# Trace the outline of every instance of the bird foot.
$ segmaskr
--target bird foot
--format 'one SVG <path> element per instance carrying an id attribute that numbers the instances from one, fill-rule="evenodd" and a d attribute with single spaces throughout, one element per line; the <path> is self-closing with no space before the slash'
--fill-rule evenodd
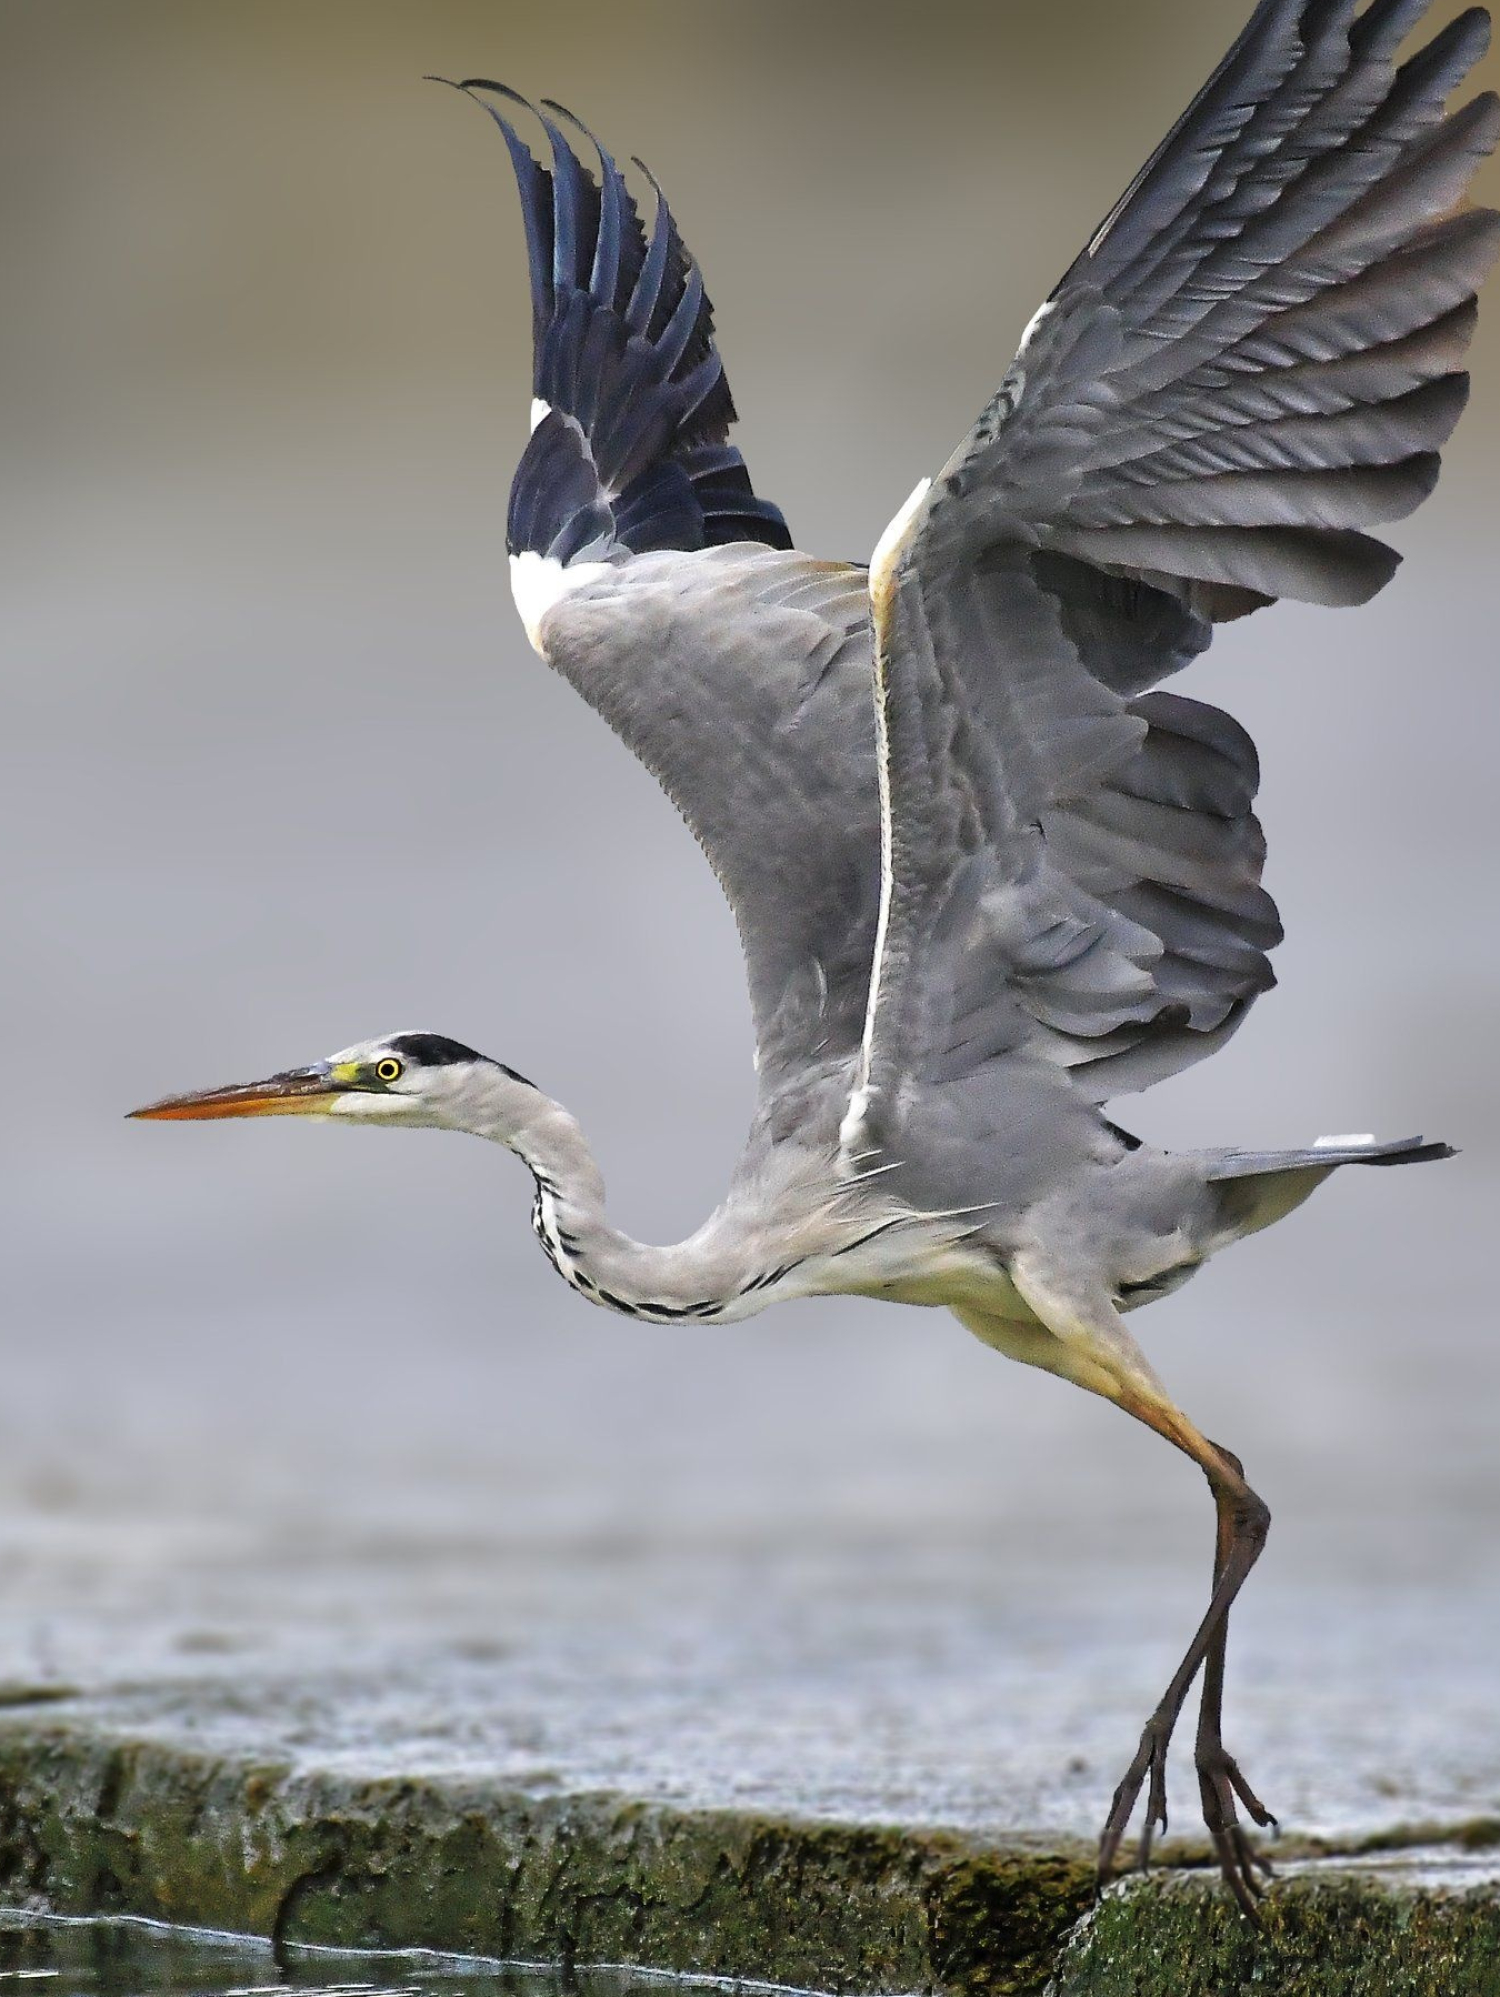
<path id="1" fill-rule="evenodd" d="M 1244 1914 L 1258 1926 L 1263 1924 L 1258 1905 L 1274 1872 L 1269 1859 L 1252 1844 L 1239 1817 L 1241 1805 L 1258 1826 L 1276 1830 L 1276 1819 L 1261 1802 L 1216 1735 L 1200 1732 L 1195 1755 L 1205 1825 L 1212 1841 L 1225 1882 Z M 1144 1729 L 1138 1751 L 1115 1793 L 1100 1842 L 1099 1877 L 1101 1888 L 1114 1876 L 1119 1853 L 1143 1788 L 1147 1793 L 1147 1805 L 1136 1857 L 1137 1870 L 1148 1871 L 1155 1837 L 1167 1831 L 1166 1764 L 1172 1724 L 1170 1716 L 1158 1710 Z"/>
<path id="2" fill-rule="evenodd" d="M 1240 1821 L 1237 1804 L 1242 1804 L 1257 1825 L 1276 1831 L 1277 1820 L 1255 1795 L 1236 1763 L 1216 1737 L 1198 1737 L 1196 1758 L 1204 1821 L 1213 1842 L 1224 1881 L 1246 1917 L 1258 1927 L 1264 1925 L 1259 1905 L 1274 1872 L 1270 1861 L 1249 1839 Z"/>
<path id="3" fill-rule="evenodd" d="M 1166 1766 L 1173 1718 L 1160 1710 L 1147 1722 L 1135 1757 L 1116 1790 L 1100 1841 L 1098 1875 L 1101 1888 L 1114 1876 L 1118 1854 L 1143 1787 L 1149 1783 L 1147 1808 L 1137 1853 L 1137 1869 L 1148 1871 L 1154 1837 L 1167 1831 Z"/>

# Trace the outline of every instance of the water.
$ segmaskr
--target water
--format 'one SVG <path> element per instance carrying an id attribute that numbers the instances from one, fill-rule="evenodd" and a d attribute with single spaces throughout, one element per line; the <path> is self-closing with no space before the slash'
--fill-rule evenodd
<path id="1" fill-rule="evenodd" d="M 282 1997 L 283 1992 L 302 1997 L 629 1997 L 670 1982 L 682 1990 L 725 1990 L 726 1984 L 695 1984 L 634 1970 L 593 1968 L 569 1971 L 424 1952 L 357 1953 L 292 1946 L 279 1950 L 259 1939 L 163 1925 L 127 1917 L 82 1920 L 32 1917 L 0 1910 L 0 1997 Z"/>

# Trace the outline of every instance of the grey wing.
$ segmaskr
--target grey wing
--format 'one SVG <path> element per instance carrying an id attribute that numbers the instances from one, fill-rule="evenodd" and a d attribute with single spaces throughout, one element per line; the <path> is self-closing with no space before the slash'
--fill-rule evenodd
<path id="1" fill-rule="evenodd" d="M 699 552 L 650 554 L 602 572 L 558 602 L 540 627 L 543 652 L 655 775 L 699 839 L 734 912 L 745 956 L 763 1090 L 809 1063 L 845 1059 L 857 1049 L 863 1025 L 880 896 L 880 833 L 874 721 L 869 694 L 871 647 L 865 570 L 797 555 L 736 544 Z"/>
<path id="2" fill-rule="evenodd" d="M 877 781 L 869 687 L 871 642 L 865 570 L 795 555 L 780 510 L 756 494 L 729 431 L 735 417 L 701 276 L 658 189 L 649 232 L 612 157 L 592 139 L 597 168 L 581 159 L 554 106 L 540 110 L 550 164 L 538 161 L 517 131 L 510 109 L 524 103 L 502 85 L 474 81 L 461 87 L 478 97 L 503 132 L 520 191 L 529 255 L 534 326 L 533 434 L 513 480 L 507 533 L 515 594 L 534 646 L 570 681 L 662 783 L 702 845 L 732 905 L 744 946 L 764 1085 L 824 1055 L 848 1059 L 862 1031 L 879 898 Z"/>
<path id="3" fill-rule="evenodd" d="M 1440 450 L 1464 407 L 1476 288 L 1500 247 L 1500 217 L 1461 206 L 1473 169 L 1500 137 L 1500 103 L 1488 95 L 1445 117 L 1445 100 L 1487 46 L 1488 16 L 1471 10 L 1398 69 L 1395 51 L 1427 0 L 1375 0 L 1355 19 L 1353 0 L 1264 0 L 1230 55 L 1037 317 L 1003 386 L 952 460 L 893 523 L 872 565 L 877 709 L 887 803 L 882 933 L 848 1145 L 878 1145 L 912 1084 L 958 1078 L 1006 1056 L 1061 1063 L 1094 1100 L 1148 1085 L 1217 1047 L 1272 978 L 1266 953 L 1280 937 L 1275 910 L 1259 884 L 1264 845 L 1251 808 L 1259 774 L 1252 744 L 1216 709 L 1150 689 L 1206 647 L 1214 624 L 1283 597 L 1324 604 L 1362 603 L 1390 579 L 1398 558 L 1365 530 L 1410 513 L 1433 488 Z"/>

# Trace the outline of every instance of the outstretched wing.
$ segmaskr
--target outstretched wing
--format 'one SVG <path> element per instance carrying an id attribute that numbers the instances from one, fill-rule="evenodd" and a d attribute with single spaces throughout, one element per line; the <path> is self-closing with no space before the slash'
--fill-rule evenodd
<path id="1" fill-rule="evenodd" d="M 1362 603 L 1388 581 L 1399 559 L 1366 530 L 1410 513 L 1430 491 L 1469 386 L 1460 366 L 1473 329 L 1477 286 L 1500 246 L 1500 217 L 1461 206 L 1472 172 L 1500 135 L 1500 102 L 1488 95 L 1445 117 L 1445 101 L 1487 45 L 1488 16 L 1473 9 L 1398 69 L 1395 51 L 1428 2 L 1264 0 L 1226 60 L 1034 321 L 1005 383 L 947 466 L 892 525 L 871 568 L 886 853 L 881 928 L 860 1079 L 845 1135 L 852 1148 L 877 1143 L 912 1084 L 962 1076 L 1005 1054 L 1062 1062 L 1095 1099 L 1148 1085 L 1217 1047 L 1272 979 L 1266 953 L 1280 937 L 1274 907 L 1261 889 L 1255 751 L 1240 727 L 1213 708 L 1148 689 L 1206 647 L 1214 624 L 1283 597 L 1330 605 Z"/>
<path id="2" fill-rule="evenodd" d="M 504 134 L 520 189 L 529 253 L 535 337 L 533 435 L 514 477 L 508 519 L 513 588 L 533 645 L 596 709 L 659 780 L 696 834 L 730 901 L 744 946 L 762 1075 L 769 1082 L 826 1053 L 847 1056 L 861 1035 L 879 897 L 877 780 L 869 686 L 869 608 L 864 569 L 793 554 L 781 512 L 755 494 L 740 453 L 727 439 L 735 415 L 700 274 L 658 189 L 649 232 L 613 159 L 592 140 L 598 171 L 584 164 L 552 106 L 539 111 L 551 163 L 534 157 L 508 113 L 520 100 L 499 85 L 469 83 Z"/>

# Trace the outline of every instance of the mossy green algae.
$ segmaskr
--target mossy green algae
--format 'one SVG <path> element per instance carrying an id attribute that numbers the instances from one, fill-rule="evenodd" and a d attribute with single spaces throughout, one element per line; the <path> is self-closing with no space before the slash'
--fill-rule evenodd
<path id="1" fill-rule="evenodd" d="M 1113 1890 L 1081 1924 L 1064 1949 L 1050 1997 L 1500 1997 L 1500 1888 L 1489 1884 L 1462 1891 L 1358 1870 L 1310 1873 L 1278 1884 L 1265 1903 L 1265 1932 L 1250 1927 L 1209 1877 L 1163 1876 Z"/>

